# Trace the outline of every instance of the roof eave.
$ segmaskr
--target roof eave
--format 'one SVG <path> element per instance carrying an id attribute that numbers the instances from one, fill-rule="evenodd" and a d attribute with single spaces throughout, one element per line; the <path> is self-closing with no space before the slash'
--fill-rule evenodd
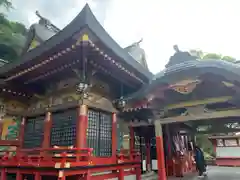
<path id="1" fill-rule="evenodd" d="M 108 34 L 96 19 L 91 10 L 88 4 L 87 3 L 83 9 L 72 22 L 61 31 L 39 46 L 32 50 L 28 52 L 18 61 L 5 65 L 4 68 L 0 68 L 0 75 L 2 75 L 8 72 L 9 71 L 14 69 L 34 59 L 47 51 L 52 48 L 57 44 L 59 44 L 65 40 L 66 39 L 72 36 L 80 31 L 85 27 L 88 27 L 90 31 L 91 31 L 101 40 L 103 44 L 113 51 L 116 55 L 122 59 L 129 65 L 135 69 L 141 74 L 145 76 L 146 78 L 150 80 L 153 76 L 151 72 L 147 70 L 143 67 L 137 62 L 114 41 Z"/>
<path id="2" fill-rule="evenodd" d="M 199 76 L 205 73 L 213 73 L 221 75 L 228 80 L 233 81 L 239 81 L 240 74 L 239 69 L 240 66 L 233 63 L 225 62 L 217 60 L 206 60 L 202 61 L 195 61 L 178 64 L 173 67 L 170 67 L 165 69 L 155 76 L 149 84 L 147 84 L 138 91 L 132 94 L 127 97 L 125 97 L 127 101 L 134 102 L 140 100 L 147 97 L 147 96 L 153 89 L 157 87 L 162 86 L 163 90 L 167 88 L 163 85 L 169 85 L 171 84 L 187 78 L 190 78 L 194 76 Z M 201 71 L 196 71 L 196 69 L 201 69 Z M 193 74 L 193 76 L 190 75 Z"/>

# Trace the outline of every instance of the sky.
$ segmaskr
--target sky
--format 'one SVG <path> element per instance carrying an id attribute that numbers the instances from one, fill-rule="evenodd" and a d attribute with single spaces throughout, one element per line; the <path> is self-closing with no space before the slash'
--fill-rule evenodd
<path id="1" fill-rule="evenodd" d="M 124 47 L 143 38 L 141 46 L 146 51 L 147 61 L 150 71 L 156 73 L 163 69 L 169 58 L 173 53 L 173 45 L 177 44 L 181 50 L 198 49 L 207 52 L 219 53 L 223 55 L 232 56 L 240 60 L 240 49 L 239 45 L 240 39 L 240 13 L 239 9 L 240 5 L 240 0 L 147 0 L 70 0 L 66 1 L 60 0 L 23 0 L 12 0 L 14 7 L 7 15 L 12 20 L 21 22 L 28 26 L 38 20 L 34 12 L 38 10 L 41 15 L 51 20 L 52 23 L 61 28 L 65 27 L 82 9 L 86 2 L 88 2 L 92 10 L 99 21 L 116 42 Z"/>

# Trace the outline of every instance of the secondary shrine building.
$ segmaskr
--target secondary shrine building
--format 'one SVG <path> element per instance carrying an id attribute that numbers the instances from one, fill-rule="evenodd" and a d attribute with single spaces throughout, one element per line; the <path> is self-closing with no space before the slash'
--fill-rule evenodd
<path id="1" fill-rule="evenodd" d="M 214 147 L 214 150 L 216 154 L 216 157 L 215 164 L 219 166 L 235 166 L 239 167 L 240 165 L 240 136 L 234 133 L 226 135 L 218 135 L 210 136 L 209 138 L 212 143 Z"/>

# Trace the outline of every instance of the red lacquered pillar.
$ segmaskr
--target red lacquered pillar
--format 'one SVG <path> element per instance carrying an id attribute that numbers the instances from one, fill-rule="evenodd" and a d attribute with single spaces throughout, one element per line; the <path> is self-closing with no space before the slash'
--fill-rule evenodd
<path id="1" fill-rule="evenodd" d="M 155 123 L 155 129 L 156 141 L 157 157 L 158 173 L 158 179 L 161 180 L 165 180 L 167 179 L 166 174 L 165 162 L 164 151 L 162 131 L 162 126 L 160 122 L 160 120 L 156 120 Z"/>
<path id="2" fill-rule="evenodd" d="M 44 122 L 44 134 L 42 148 L 45 149 L 50 148 L 51 134 L 51 129 L 52 123 L 51 112 L 47 112 L 46 115 Z M 44 153 L 45 155 L 45 152 Z"/>
<path id="3" fill-rule="evenodd" d="M 112 157 L 113 157 L 115 162 L 116 162 L 117 146 L 117 118 L 116 113 L 113 113 L 112 116 Z"/>
<path id="4" fill-rule="evenodd" d="M 7 169 L 3 168 L 1 170 L 1 180 L 7 180 L 7 175 L 6 170 Z"/>
<path id="5" fill-rule="evenodd" d="M 23 175 L 21 174 L 20 170 L 17 170 L 16 176 L 16 180 L 22 180 L 23 179 Z"/>
<path id="6" fill-rule="evenodd" d="M 141 167 L 137 167 L 136 170 L 136 180 L 141 180 Z"/>
<path id="7" fill-rule="evenodd" d="M 118 175 L 118 179 L 120 180 L 124 180 L 124 169 L 120 168 L 122 169 L 119 169 Z"/>
<path id="8" fill-rule="evenodd" d="M 42 177 L 39 172 L 35 172 L 35 175 L 34 180 L 41 180 L 42 178 Z"/>
<path id="9" fill-rule="evenodd" d="M 79 116 L 77 121 L 76 134 L 77 138 L 76 136 L 76 147 L 79 148 L 86 148 L 87 146 L 87 135 L 88 123 L 88 119 L 87 112 L 88 110 L 86 105 L 80 105 L 79 112 Z"/>

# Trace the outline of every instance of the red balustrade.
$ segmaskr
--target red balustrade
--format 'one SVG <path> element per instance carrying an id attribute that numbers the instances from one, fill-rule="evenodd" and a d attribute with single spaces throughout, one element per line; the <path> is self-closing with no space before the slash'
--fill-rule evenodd
<path id="1" fill-rule="evenodd" d="M 12 155 L 13 151 L 8 151 L 1 157 L 0 161 L 0 165 L 5 166 L 18 166 L 45 167 L 50 167 L 61 168 L 65 166 L 68 166 L 67 163 L 71 163 L 71 167 L 76 166 L 84 166 L 91 165 L 92 163 L 92 153 L 93 149 L 91 148 L 75 148 L 60 147 L 56 148 L 52 148 L 42 149 L 43 148 L 35 149 L 24 149 L 19 151 L 14 155 Z"/>

